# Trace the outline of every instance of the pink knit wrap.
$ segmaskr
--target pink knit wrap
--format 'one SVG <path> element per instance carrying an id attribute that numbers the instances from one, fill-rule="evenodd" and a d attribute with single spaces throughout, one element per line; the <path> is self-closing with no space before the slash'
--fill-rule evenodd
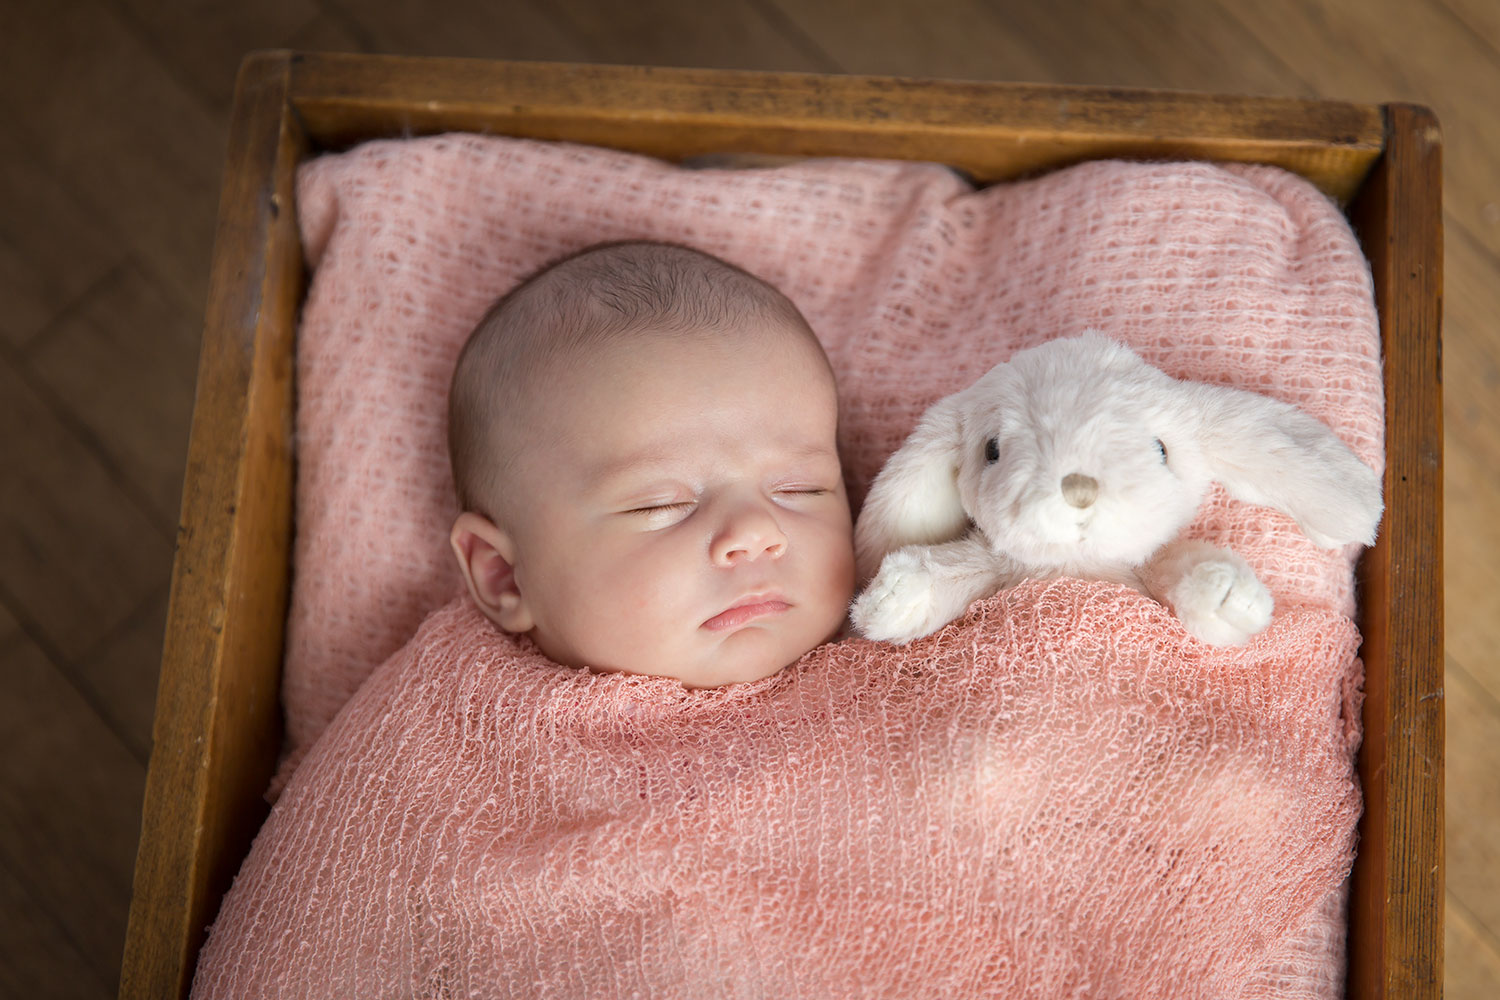
<path id="1" fill-rule="evenodd" d="M 1095 326 L 1174 375 L 1250 388 L 1297 405 L 1334 428 L 1372 468 L 1383 467 L 1383 429 L 1377 322 L 1367 264 L 1338 208 L 1299 177 L 1266 167 L 1098 162 L 979 192 L 942 166 L 889 162 L 817 161 L 769 170 L 684 170 L 656 160 L 602 149 L 470 135 L 374 143 L 308 163 L 299 171 L 298 210 L 308 262 L 315 268 L 299 334 L 295 570 L 283 686 L 290 757 L 282 778 L 364 679 L 460 587 L 446 535 L 456 513 L 445 447 L 446 388 L 461 343 L 492 300 L 541 264 L 593 242 L 650 237 L 687 243 L 730 260 L 782 288 L 802 310 L 828 350 L 841 386 L 841 452 L 854 504 L 929 403 L 966 385 L 1020 348 Z M 1214 495 L 1192 532 L 1243 554 L 1284 607 L 1311 604 L 1353 614 L 1351 553 L 1324 553 L 1304 538 L 1288 518 Z"/>
<path id="2" fill-rule="evenodd" d="M 1023 347 L 1095 326 L 1175 375 L 1244 387 L 1296 404 L 1334 428 L 1372 468 L 1384 464 L 1378 331 L 1367 267 L 1338 209 L 1299 178 L 1268 167 L 1100 162 L 978 191 L 936 165 L 826 161 L 758 171 L 691 171 L 609 150 L 473 136 L 369 144 L 302 167 L 298 213 L 313 277 L 299 338 L 297 531 L 284 682 L 290 780 L 225 902 L 200 960 L 195 996 L 845 996 L 1334 997 L 1342 991 L 1343 893 L 1360 805 L 1354 770 L 1360 678 L 1349 551 L 1321 552 L 1284 516 L 1212 495 L 1189 532 L 1243 554 L 1278 600 L 1274 624 L 1243 650 L 1206 647 L 1150 599 L 1112 585 L 1072 580 L 1028 584 L 975 605 L 966 617 L 904 650 L 854 639 L 823 646 L 765 682 L 694 692 L 666 679 L 598 675 L 551 665 L 527 641 L 496 633 L 462 597 L 445 537 L 455 511 L 444 445 L 444 393 L 460 343 L 493 299 L 543 262 L 602 239 L 653 238 L 688 243 L 737 263 L 784 289 L 825 343 L 841 384 L 841 449 L 854 502 L 927 406 Z"/>
<path id="3" fill-rule="evenodd" d="M 1060 580 L 1026 585 L 975 605 L 966 617 L 904 650 L 857 639 L 823 646 L 767 681 L 694 692 L 668 679 L 592 673 L 551 664 L 528 641 L 497 632 L 464 597 L 429 617 L 414 640 L 373 675 L 310 753 L 275 808 L 224 903 L 199 962 L 194 997 L 965 997 L 1216 998 L 1337 996 L 1341 987 L 1340 886 L 1351 862 L 1360 800 L 1350 761 L 1358 736 L 1358 634 L 1342 615 L 1309 608 L 1286 612 L 1245 650 L 1203 646 L 1151 599 L 1113 584 Z"/>

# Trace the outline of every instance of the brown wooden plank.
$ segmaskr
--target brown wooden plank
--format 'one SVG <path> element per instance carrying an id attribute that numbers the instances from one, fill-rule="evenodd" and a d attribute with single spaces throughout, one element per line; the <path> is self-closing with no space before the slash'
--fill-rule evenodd
<path id="1" fill-rule="evenodd" d="M 1437 0 L 1437 7 L 1452 14 L 1463 27 L 1474 34 L 1480 42 L 1500 56 L 1500 7 L 1489 0 Z"/>
<path id="2" fill-rule="evenodd" d="M 1002 29 L 995 7 L 980 0 L 947 0 L 941 3 L 917 5 L 901 0 L 815 0 L 811 2 L 776 0 L 777 9 L 847 73 L 933 78 L 1043 82 L 1083 82 L 1054 74 L 1042 53 Z"/>
<path id="3" fill-rule="evenodd" d="M 1500 473 L 1500 344 L 1500 265 L 1463 232 L 1450 229 L 1447 238 L 1449 265 L 1445 268 L 1444 297 L 1445 433 L 1455 449 L 1464 453 L 1474 469 L 1484 475 L 1484 483 L 1477 478 L 1463 496 L 1476 501 L 1492 493 Z M 1495 660 L 1493 645 L 1479 649 L 1467 645 L 1461 660 L 1475 669 Z M 1449 628 L 1463 628 L 1478 623 L 1479 614 L 1457 618 Z M 1462 587 L 1450 589 L 1450 597 L 1473 597 L 1483 602 L 1485 597 Z M 1484 656 L 1471 661 L 1469 653 L 1483 652 Z"/>
<path id="4" fill-rule="evenodd" d="M 432 5 L 418 0 L 383 0 L 348 9 L 348 31 L 359 34 L 362 48 L 371 51 L 423 56 L 449 56 L 493 59 L 588 60 L 590 56 L 583 40 L 552 16 L 545 4 L 521 2 L 493 3 L 486 0 L 450 0 L 437 15 Z"/>
<path id="5" fill-rule="evenodd" d="M 1371 263 L 1381 321 L 1387 407 L 1386 514 L 1377 543 L 1360 559 L 1362 654 L 1368 667 L 1359 771 L 1366 804 L 1351 901 L 1351 995 L 1358 997 L 1436 997 L 1441 989 L 1442 963 L 1443 814 L 1442 491 L 1440 334 L 1442 273 L 1441 135 L 1436 119 L 1424 107 L 1390 105 L 1387 150 L 1350 212 Z"/>
<path id="6" fill-rule="evenodd" d="M 1183 3 L 1170 0 L 1062 0 L 1048 5 L 994 4 L 995 17 L 1007 34 L 1033 52 L 1046 67 L 1047 79 L 1084 84 L 1145 87 L 1281 96 L 1318 97 L 1276 54 L 1256 44 L 1222 8 L 1212 3 Z"/>
<path id="7" fill-rule="evenodd" d="M 4 666 L 0 673 L 0 865 L 40 907 L 36 920 L 63 923 L 92 980 L 112 987 L 119 966 L 144 777 L 142 768 L 127 753 L 46 655 L 7 620 L 0 628 L 9 636 L 0 642 Z"/>
<path id="8" fill-rule="evenodd" d="M 136 266 L 120 268 L 73 307 L 28 354 L 27 372 L 83 425 L 117 468 L 141 490 L 164 534 L 172 532 L 180 504 L 186 445 L 186 428 L 191 414 L 201 321 Z"/>
<path id="9" fill-rule="evenodd" d="M 246 51 L 290 45 L 311 23 L 325 16 L 317 0 L 258 0 L 254 3 L 234 4 L 167 2 L 156 0 L 117 0 L 125 21 L 151 42 L 151 50 L 193 96 L 208 107 L 227 115 L 238 65 Z"/>
<path id="10" fill-rule="evenodd" d="M 107 1000 L 114 995 L 112 981 L 92 972 L 81 954 L 70 939 L 64 925 L 41 909 L 41 903 L 4 867 L 0 865 L 0 996 L 44 1000 Z"/>
<path id="11" fill-rule="evenodd" d="M 73 426 L 63 423 L 54 407 L 42 398 L 5 357 L 0 357 L 0 440 L 5 441 L 5 473 L 0 482 L 0 592 L 65 661 L 73 662 L 119 626 L 140 604 L 160 588 L 171 562 L 170 535 L 155 524 L 96 451 L 80 441 Z"/>
<path id="12" fill-rule="evenodd" d="M 287 62 L 275 56 L 248 61 L 240 73 L 212 265 L 213 296 L 207 313 L 167 629 L 121 989 L 124 997 L 178 997 L 186 991 L 203 934 L 265 814 L 262 796 L 280 744 L 278 692 L 291 537 L 293 329 L 303 287 L 303 267 L 293 215 L 293 168 L 306 149 L 286 100 Z"/>
<path id="13" fill-rule="evenodd" d="M 1461 907 L 1449 901 L 1445 914 L 1445 961 L 1443 992 L 1444 1000 L 1491 1000 L 1500 995 L 1500 945 L 1493 934 L 1479 924 Z"/>
<path id="14" fill-rule="evenodd" d="M 0 312 L 0 340 L 17 350 L 31 343 L 53 320 L 124 261 L 125 252 L 76 201 L 72 193 L 36 159 L 30 143 L 13 122 L 0 117 L 0 191 L 25 194 L 0 198 L 0 301 L 6 304 Z"/>
<path id="15" fill-rule="evenodd" d="M 5 86 L 0 88 L 0 118 L 16 123 L 31 140 L 36 159 L 77 195 L 83 210 L 96 216 L 102 228 L 132 250 L 187 303 L 198 309 L 206 290 L 205 262 L 209 247 L 223 134 L 218 121 L 174 80 L 111 8 L 98 0 L 20 0 L 6 4 L 4 30 L 0 30 L 0 66 L 5 66 Z"/>
<path id="16" fill-rule="evenodd" d="M 1137 3 L 1120 0 L 1063 0 L 1048 4 L 988 3 L 985 18 L 966 18 L 954 25 L 954 31 L 980 31 L 981 45 L 967 44 L 979 52 L 996 44 L 1026 52 L 1026 62 L 1036 66 L 1021 78 L 1116 87 L 1151 87 L 1276 96 L 1315 96 L 1276 56 L 1246 37 L 1244 29 L 1214 4 L 1153 0 Z M 915 16 L 933 17 L 930 10 L 908 7 Z M 887 36 L 885 46 L 900 45 L 900 36 Z M 828 24 L 823 31 L 837 31 L 837 24 Z M 1008 63 L 998 64 L 1010 76 Z"/>
<path id="17" fill-rule="evenodd" d="M 1450 159 L 1445 167 L 1445 201 L 1454 222 L 1470 230 L 1490 254 L 1500 259 L 1500 225 L 1476 226 L 1486 204 L 1496 201 L 1493 164 L 1500 162 L 1500 104 L 1492 96 L 1500 91 L 1500 62 L 1494 51 L 1437 1 L 1375 4 L 1346 0 L 1311 3 L 1306 0 L 1268 0 L 1252 8 L 1225 1 L 1224 7 L 1258 43 L 1283 55 L 1322 95 L 1357 100 L 1409 100 L 1435 108 L 1453 149 L 1465 149 L 1466 155 Z M 1344 53 L 1354 57 L 1332 58 L 1329 53 Z"/>
<path id="18" fill-rule="evenodd" d="M 586 61 L 674 66 L 742 69 L 838 72 L 840 68 L 773 6 L 753 0 L 723 0 L 709 5 L 697 0 L 641 0 L 627 4 L 606 4 L 591 0 L 551 0 L 548 9 L 588 53 Z"/>
<path id="19" fill-rule="evenodd" d="M 297 51 L 326 52 L 365 52 L 369 47 L 368 33 L 357 23 L 329 13 L 327 9 L 320 7 L 320 13 L 291 36 L 281 47 Z M 256 50 L 256 46 L 241 46 L 241 52 L 245 53 Z"/>
<path id="20" fill-rule="evenodd" d="M 1446 851 L 1449 879 L 1448 895 L 1462 906 L 1480 926 L 1500 928 L 1500 845 L 1484 824 L 1462 822 L 1474 812 L 1493 821 L 1500 812 L 1500 702 L 1449 656 L 1445 680 L 1446 706 L 1448 719 L 1446 765 L 1448 833 Z"/>
<path id="21" fill-rule="evenodd" d="M 1381 143 L 1378 109 L 1354 104 L 1091 89 L 725 71 L 717 74 L 654 68 L 489 63 L 464 60 L 363 59 L 331 55 L 294 59 L 294 102 L 313 140 L 331 147 L 370 135 L 418 133 L 457 127 L 626 148 L 671 159 L 728 149 L 761 153 L 941 159 L 986 182 L 1097 156 L 1199 157 L 1277 163 L 1299 171 L 1337 197 L 1348 197 L 1368 169 Z"/>
<path id="22" fill-rule="evenodd" d="M 1494 558 L 1500 547 L 1500 465 L 1492 465 L 1472 449 L 1453 445 L 1451 433 L 1444 457 L 1445 475 L 1445 580 L 1448 611 L 1446 651 L 1491 698 L 1500 701 L 1500 612 L 1500 566 Z M 1497 825 L 1474 831 L 1490 840 L 1500 861 L 1500 800 L 1496 800 Z M 1451 381 L 1459 366 L 1450 359 L 1447 369 Z M 1493 926 L 1500 929 L 1500 918 Z"/>
<path id="23" fill-rule="evenodd" d="M 72 668 L 73 675 L 112 730 L 120 738 L 135 759 L 144 766 L 151 751 L 153 721 L 167 607 L 166 573 L 160 594 L 150 597 L 124 624 L 120 630 L 106 638 L 97 649 Z"/>

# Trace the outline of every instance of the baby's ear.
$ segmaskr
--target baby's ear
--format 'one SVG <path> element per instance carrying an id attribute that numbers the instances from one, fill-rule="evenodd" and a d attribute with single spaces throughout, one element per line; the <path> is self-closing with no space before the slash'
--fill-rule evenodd
<path id="1" fill-rule="evenodd" d="M 534 624 L 529 609 L 518 588 L 514 572 L 514 545 L 509 535 L 480 514 L 464 511 L 456 520 L 450 532 L 450 541 L 469 592 L 485 615 L 507 632 L 522 633 L 530 631 Z"/>

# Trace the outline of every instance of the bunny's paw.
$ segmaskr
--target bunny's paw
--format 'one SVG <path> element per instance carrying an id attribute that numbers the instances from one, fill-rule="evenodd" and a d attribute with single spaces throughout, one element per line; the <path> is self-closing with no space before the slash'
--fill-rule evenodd
<path id="1" fill-rule="evenodd" d="M 916 547 L 893 551 L 886 555 L 876 576 L 853 603 L 850 615 L 856 630 L 867 638 L 904 644 L 936 630 L 946 623 L 937 606 L 934 575 Z"/>
<path id="2" fill-rule="evenodd" d="M 1214 645 L 1242 645 L 1270 623 L 1273 606 L 1272 595 L 1244 560 L 1230 552 L 1219 550 L 1212 556 L 1195 563 L 1169 591 L 1168 602 L 1189 632 L 1197 638 Z"/>

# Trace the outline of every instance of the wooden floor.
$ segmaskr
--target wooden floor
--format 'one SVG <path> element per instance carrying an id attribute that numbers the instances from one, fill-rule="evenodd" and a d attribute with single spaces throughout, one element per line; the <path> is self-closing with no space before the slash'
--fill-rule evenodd
<path id="1" fill-rule="evenodd" d="M 1447 995 L 1456 998 L 1500 997 L 1500 479 L 1500 4 L 1492 0 L 1137 0 L 1053 0 L 1045 5 L 979 0 L 527 0 L 372 0 L 263 0 L 245 5 L 162 0 L 7 0 L 0 15 L 0 701 L 0 996 L 109 997 L 116 987 L 131 880 L 211 238 L 234 67 L 247 49 L 273 47 L 1108 84 L 1428 103 L 1445 123 L 1446 165 L 1447 905 Z"/>

